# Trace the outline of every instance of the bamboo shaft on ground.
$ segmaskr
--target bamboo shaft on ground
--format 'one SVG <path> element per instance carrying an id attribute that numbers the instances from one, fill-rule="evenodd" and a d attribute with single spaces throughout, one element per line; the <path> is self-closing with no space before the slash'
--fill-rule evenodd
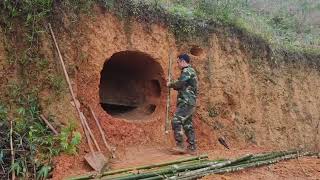
<path id="1" fill-rule="evenodd" d="M 139 172 L 134 172 L 134 170 L 138 170 L 139 167 L 134 168 L 130 168 L 122 170 L 117 170 L 116 174 L 110 176 L 110 174 L 103 177 L 102 179 L 107 180 L 125 180 L 142 179 L 147 180 L 170 179 L 184 179 L 188 180 L 197 178 L 212 174 L 237 171 L 252 167 L 256 167 L 270 164 L 279 162 L 280 161 L 308 155 L 314 155 L 311 153 L 301 153 L 300 155 L 298 151 L 281 151 L 277 152 L 273 152 L 254 155 L 246 155 L 237 159 L 233 160 L 215 161 L 211 161 L 203 159 L 204 162 L 201 160 L 193 160 L 181 163 L 182 164 L 174 163 L 179 161 L 173 161 L 169 163 L 162 163 L 167 165 L 157 167 L 159 168 L 148 170 L 154 167 L 153 165 L 145 166 L 146 168 Z M 132 169 L 133 172 L 130 175 L 128 169 Z M 123 172 L 127 174 L 119 174 Z M 75 180 L 80 180 L 79 179 L 73 179 Z"/>
<path id="2" fill-rule="evenodd" d="M 209 164 L 209 166 L 202 168 L 200 168 L 196 170 L 187 172 L 182 175 L 186 176 L 191 175 L 190 173 L 199 173 L 214 169 L 222 168 L 226 166 L 234 164 L 245 161 L 251 158 L 252 158 L 253 155 L 249 154 L 234 160 L 229 160 L 224 162 L 218 163 Z M 179 176 L 174 176 L 169 179 L 177 179 L 178 177 Z"/>
<path id="3" fill-rule="evenodd" d="M 15 155 L 13 145 L 13 135 L 12 137 L 13 133 L 13 122 L 14 121 L 10 120 L 10 141 L 11 157 L 11 167 L 12 169 L 15 162 Z M 11 171 L 11 179 L 14 180 L 15 180 L 15 171 L 13 171 L 15 170 Z"/>
<path id="4" fill-rule="evenodd" d="M 209 157 L 206 155 L 202 155 L 200 156 L 199 156 L 188 158 L 183 159 L 175 161 L 172 161 L 164 163 L 155 164 L 143 166 L 136 167 L 123 169 L 121 170 L 115 170 L 113 173 L 112 171 L 104 173 L 103 172 L 103 176 L 110 175 L 110 173 L 114 174 L 114 172 L 118 173 L 126 172 L 129 171 L 138 170 L 149 169 L 157 167 L 161 167 L 170 165 L 180 163 L 196 160 L 206 159 Z"/>
<path id="5" fill-rule="evenodd" d="M 227 167 L 219 169 L 216 169 L 204 172 L 191 174 L 191 173 L 187 176 L 182 176 L 175 179 L 184 180 L 189 180 L 202 177 L 207 175 L 214 174 L 230 172 L 239 171 L 248 168 L 261 166 L 271 164 L 276 163 L 282 160 L 286 160 L 295 158 L 299 156 L 305 156 L 309 154 L 310 153 L 304 153 L 300 155 L 298 154 L 291 154 L 279 157 L 272 159 L 261 161 L 249 163 L 239 164 L 239 165 Z"/>
<path id="6" fill-rule="evenodd" d="M 268 155 L 257 157 L 255 157 L 246 161 L 245 162 L 245 163 L 249 163 L 254 162 L 261 161 L 269 159 L 277 158 L 278 157 L 292 154 L 296 154 L 298 152 L 296 151 L 281 152 L 283 151 L 279 152 L 269 153 Z"/>
<path id="7" fill-rule="evenodd" d="M 170 174 L 174 175 L 174 173 L 188 170 L 192 170 L 201 168 L 206 167 L 212 164 L 213 160 L 212 162 L 204 163 L 197 163 L 189 165 L 174 165 L 165 169 L 158 170 L 141 174 L 139 174 L 127 176 L 117 178 L 116 180 L 126 180 L 141 179 L 148 178 L 160 175 L 166 175 Z"/>
<path id="8" fill-rule="evenodd" d="M 281 160 L 289 159 L 295 157 L 299 156 L 299 154 L 295 153 L 296 154 L 292 154 L 292 152 L 289 152 L 285 153 L 280 153 L 279 156 L 275 156 L 270 159 L 265 160 L 256 162 L 247 163 L 247 160 L 251 159 L 254 156 L 250 155 L 247 155 L 238 159 L 232 161 L 228 161 L 221 163 L 218 165 L 211 165 L 211 167 L 206 169 L 206 171 L 202 171 L 200 172 L 197 170 L 204 166 L 204 164 L 195 165 L 187 167 L 180 167 L 178 166 L 173 169 L 168 168 L 168 169 L 151 172 L 123 177 L 116 178 L 116 180 L 122 180 L 143 179 L 148 180 L 163 179 L 172 179 L 185 178 L 192 179 L 199 177 L 203 177 L 201 175 L 208 172 L 228 172 L 238 170 L 242 170 L 243 165 L 245 168 L 250 167 L 254 167 L 268 164 L 274 162 L 272 163 L 278 162 Z M 186 175 L 186 174 L 181 175 L 176 177 L 177 173 L 178 173 L 183 171 L 190 171 L 190 173 Z M 199 175 L 196 177 L 194 175 L 194 174 Z M 195 172 L 191 170 L 196 169 Z M 236 163 L 241 163 L 242 164 L 238 164 Z M 272 152 L 271 155 L 273 154 Z M 308 153 L 304 154 L 305 155 Z"/>
<path id="9" fill-rule="evenodd" d="M 199 156 L 195 156 L 188 158 L 181 159 L 179 160 L 162 163 L 149 165 L 136 167 L 122 169 L 105 172 L 101 175 L 104 176 L 112 175 L 117 174 L 118 174 L 130 171 L 138 170 L 149 169 L 153 168 L 166 166 L 174 164 L 187 162 L 197 160 L 204 160 L 208 158 L 208 156 L 206 155 L 201 155 Z M 76 177 L 69 178 L 66 180 L 84 180 L 91 179 L 95 177 L 95 174 L 87 174 L 89 175 L 85 175 Z"/>

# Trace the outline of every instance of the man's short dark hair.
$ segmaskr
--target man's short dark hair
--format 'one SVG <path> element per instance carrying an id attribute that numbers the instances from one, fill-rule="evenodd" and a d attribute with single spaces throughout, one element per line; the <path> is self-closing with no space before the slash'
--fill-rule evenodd
<path id="1" fill-rule="evenodd" d="M 183 60 L 187 62 L 188 63 L 190 63 L 190 59 L 189 55 L 185 54 L 181 54 L 177 57 L 181 60 Z"/>

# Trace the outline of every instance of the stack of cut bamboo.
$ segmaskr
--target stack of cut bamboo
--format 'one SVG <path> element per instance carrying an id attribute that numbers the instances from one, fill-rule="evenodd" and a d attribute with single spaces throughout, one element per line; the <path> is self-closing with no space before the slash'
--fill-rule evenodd
<path id="1" fill-rule="evenodd" d="M 139 179 L 148 180 L 177 179 L 186 180 L 199 178 L 207 175 L 214 174 L 230 172 L 242 170 L 248 168 L 261 166 L 276 163 L 283 160 L 286 160 L 308 155 L 312 155 L 315 153 L 305 152 L 301 152 L 292 150 L 290 151 L 283 151 L 271 152 L 259 154 L 251 154 L 232 160 L 223 159 L 217 160 L 209 160 L 207 155 L 203 155 L 175 161 L 138 167 L 109 171 L 99 175 L 100 178 L 106 180 L 134 180 Z M 98 176 L 95 174 L 90 174 L 77 177 L 69 178 L 69 180 L 82 180 L 93 179 Z"/>

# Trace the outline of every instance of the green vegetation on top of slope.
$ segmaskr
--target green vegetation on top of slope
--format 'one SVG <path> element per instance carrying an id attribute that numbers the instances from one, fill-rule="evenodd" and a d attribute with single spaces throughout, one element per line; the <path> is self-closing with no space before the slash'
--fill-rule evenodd
<path id="1" fill-rule="evenodd" d="M 320 1 L 316 0 L 212 0 L 92 0 L 88 1 L 80 0 L 69 0 L 60 2 L 64 8 L 71 9 L 77 12 L 85 10 L 88 11 L 95 2 L 104 5 L 118 15 L 124 18 L 135 16 L 143 20 L 151 22 L 166 22 L 171 28 L 176 35 L 190 37 L 195 34 L 200 35 L 208 34 L 205 28 L 214 23 L 234 26 L 247 31 L 264 39 L 275 48 L 283 48 L 291 51 L 306 52 L 318 52 L 320 47 Z M 10 17 L 23 17 L 27 24 L 33 25 L 52 14 L 54 7 L 60 3 L 52 0 L 33 0 L 13 1 L 5 0 L 0 4 Z"/>
<path id="2" fill-rule="evenodd" d="M 101 0 L 107 7 L 112 8 L 117 15 L 126 12 L 121 16 L 128 17 L 135 16 L 152 19 L 156 19 L 159 21 L 166 21 L 169 26 L 173 28 L 176 35 L 186 33 L 191 35 L 195 33 L 203 35 L 203 31 L 200 27 L 206 28 L 214 22 L 218 24 L 234 26 L 264 39 L 275 48 L 286 49 L 290 51 L 317 53 L 320 47 L 320 1 L 312 0 L 239 0 L 238 1 L 228 0 L 138 0 L 116 1 L 112 0 Z M 122 9 L 130 8 L 126 11 Z"/>

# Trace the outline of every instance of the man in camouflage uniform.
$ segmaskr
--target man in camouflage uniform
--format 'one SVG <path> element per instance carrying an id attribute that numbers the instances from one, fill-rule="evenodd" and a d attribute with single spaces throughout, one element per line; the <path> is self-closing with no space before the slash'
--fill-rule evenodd
<path id="1" fill-rule="evenodd" d="M 187 137 L 187 142 L 189 143 L 188 150 L 191 153 L 195 153 L 196 149 L 194 128 L 193 127 L 192 116 L 195 111 L 196 104 L 197 90 L 197 76 L 195 70 L 191 67 L 190 62 L 190 57 L 186 54 L 180 54 L 177 61 L 179 67 L 181 70 L 181 74 L 178 80 L 167 83 L 168 87 L 178 91 L 177 102 L 177 108 L 174 116 L 172 122 L 172 126 L 177 146 L 176 150 L 181 151 L 179 152 L 184 152 L 184 147 L 183 134 L 182 127 Z"/>

